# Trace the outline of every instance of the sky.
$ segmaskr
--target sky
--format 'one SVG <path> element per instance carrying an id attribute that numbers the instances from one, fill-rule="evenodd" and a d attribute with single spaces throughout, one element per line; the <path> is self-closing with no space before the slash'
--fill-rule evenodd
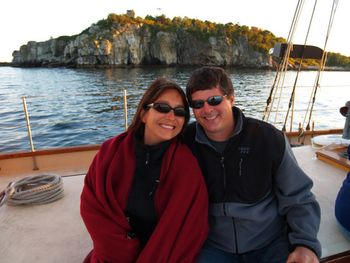
<path id="1" fill-rule="evenodd" d="M 162 14 L 171 19 L 176 16 L 192 18 L 225 24 L 230 22 L 248 26 L 253 26 L 271 31 L 275 36 L 287 38 L 298 0 L 216 0 L 210 1 L 170 0 L 65 0 L 12 0 L 2 2 L 0 6 L 0 62 L 10 62 L 12 58 L 12 52 L 19 49 L 21 45 L 25 44 L 29 41 L 44 41 L 64 35 L 73 35 L 79 33 L 98 21 L 107 18 L 109 13 L 124 14 L 128 9 L 133 9 L 137 15 L 143 18 L 147 15 L 157 16 Z M 315 12 L 307 43 L 324 49 L 326 36 L 333 0 L 305 0 L 300 18 L 294 35 L 293 44 L 304 44 L 307 30 L 315 1 L 317 1 Z M 326 51 L 341 53 L 343 55 L 350 56 L 350 48 L 348 32 L 350 24 L 350 0 L 339 0 L 333 23 L 326 47 Z"/>

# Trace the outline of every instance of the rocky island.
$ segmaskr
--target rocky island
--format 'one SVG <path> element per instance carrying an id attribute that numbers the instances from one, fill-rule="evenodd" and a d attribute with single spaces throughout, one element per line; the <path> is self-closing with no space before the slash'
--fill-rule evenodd
<path id="1" fill-rule="evenodd" d="M 144 18 L 136 17 L 132 10 L 124 15 L 110 14 L 107 18 L 99 21 L 77 35 L 71 36 L 63 36 L 42 42 L 31 41 L 21 46 L 19 50 L 13 52 L 12 66 L 48 66 L 94 67 L 96 66 L 113 67 L 155 65 L 175 66 L 206 65 L 233 66 L 261 68 L 271 67 L 272 63 L 268 55 L 268 51 L 278 39 L 269 31 L 237 25 L 230 23 L 225 25 L 193 19 L 176 17 L 171 20 L 164 16 L 154 17 L 148 16 Z M 257 40 L 264 42 L 265 46 L 257 45 Z"/>
<path id="2" fill-rule="evenodd" d="M 156 17 L 148 16 L 144 18 L 136 17 L 132 9 L 122 15 L 109 14 L 107 18 L 99 21 L 83 31 L 79 34 L 71 36 L 62 36 L 41 42 L 31 41 L 12 53 L 13 58 L 12 63 L 6 65 L 25 67 L 132 67 L 151 65 L 174 66 L 184 66 L 207 65 L 228 66 L 250 68 L 272 68 L 276 64 L 268 54 L 270 49 L 278 42 L 286 42 L 283 38 L 276 37 L 270 31 L 231 23 L 221 24 L 196 19 L 175 17 L 171 20 L 163 15 Z M 329 69 L 350 69 L 350 58 L 337 53 L 328 53 L 327 65 Z M 319 65 L 318 61 L 303 61 L 303 69 L 316 69 Z M 300 63 L 296 60 L 290 62 L 290 67 L 294 68 Z"/>

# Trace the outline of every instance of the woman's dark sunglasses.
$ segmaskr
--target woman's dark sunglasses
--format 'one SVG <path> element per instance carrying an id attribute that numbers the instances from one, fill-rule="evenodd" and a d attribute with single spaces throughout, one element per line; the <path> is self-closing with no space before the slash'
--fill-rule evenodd
<path id="1" fill-rule="evenodd" d="M 224 96 L 218 95 L 214 96 L 209 97 L 207 100 L 193 100 L 191 101 L 190 106 L 195 109 L 199 109 L 203 107 L 205 102 L 206 101 L 210 106 L 214 106 L 218 105 L 222 102 L 223 98 L 227 96 L 228 95 L 222 95 Z"/>
<path id="2" fill-rule="evenodd" d="M 152 103 L 145 106 L 148 108 L 150 108 L 151 107 L 157 111 L 161 113 L 169 113 L 172 109 L 173 111 L 175 116 L 181 117 L 185 117 L 188 116 L 188 112 L 186 111 L 184 107 L 177 107 L 173 108 L 167 104 L 165 103 Z"/>

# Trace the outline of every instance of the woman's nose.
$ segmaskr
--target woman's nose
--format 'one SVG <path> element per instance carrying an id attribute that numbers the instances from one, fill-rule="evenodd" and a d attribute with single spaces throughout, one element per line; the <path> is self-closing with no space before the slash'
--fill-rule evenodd
<path id="1" fill-rule="evenodd" d="M 171 110 L 167 113 L 166 114 L 167 118 L 171 119 L 175 119 L 175 116 L 173 108 L 172 110 Z"/>

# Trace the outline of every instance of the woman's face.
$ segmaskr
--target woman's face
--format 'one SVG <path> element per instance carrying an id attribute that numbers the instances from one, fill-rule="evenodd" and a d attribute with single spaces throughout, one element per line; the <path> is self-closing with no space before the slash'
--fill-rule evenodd
<path id="1" fill-rule="evenodd" d="M 172 109 L 181 107 L 184 108 L 184 104 L 181 96 L 177 90 L 173 89 L 168 89 L 161 94 L 151 105 L 149 109 L 144 113 L 142 117 L 142 121 L 145 125 L 144 142 L 147 145 L 152 145 L 160 143 L 171 139 L 177 136 L 181 131 L 183 127 L 185 120 L 185 116 L 176 116 L 173 109 L 167 113 L 163 113 L 158 111 L 156 105 L 160 103 L 169 105 Z M 177 109 L 176 111 L 181 111 L 181 109 Z"/>

